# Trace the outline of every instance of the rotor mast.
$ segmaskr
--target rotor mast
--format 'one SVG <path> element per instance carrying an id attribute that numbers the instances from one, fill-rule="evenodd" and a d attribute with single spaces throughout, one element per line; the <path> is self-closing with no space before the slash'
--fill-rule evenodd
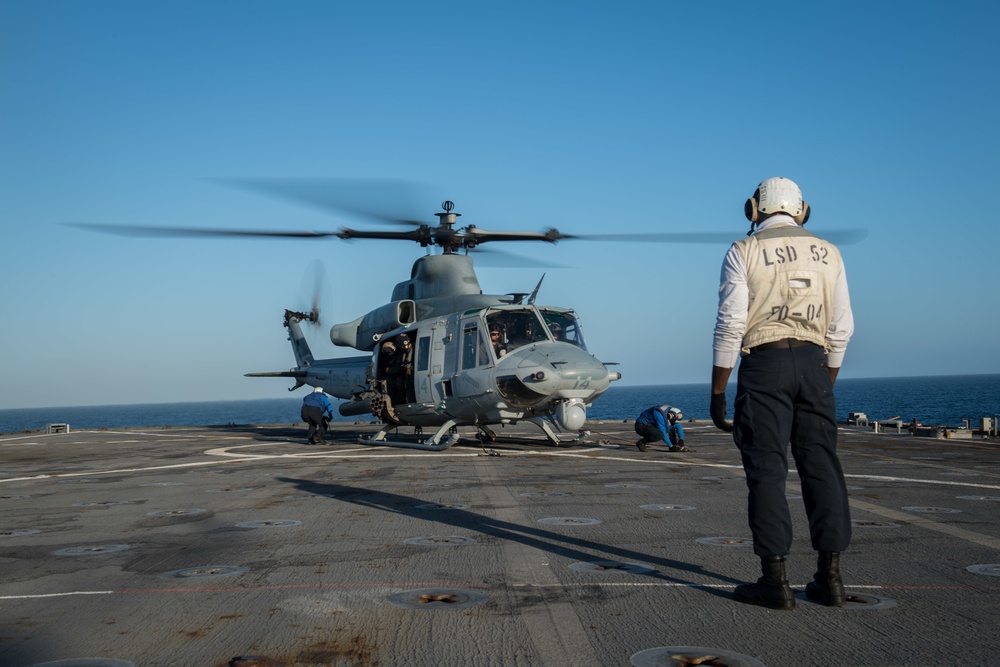
<path id="1" fill-rule="evenodd" d="M 443 212 L 434 215 L 439 218 L 439 225 L 436 231 L 435 240 L 443 249 L 443 254 L 453 254 L 456 247 L 456 233 L 454 226 L 461 214 L 453 212 L 454 204 L 451 200 L 447 200 L 442 203 Z M 460 243 L 460 238 L 457 242 Z"/>

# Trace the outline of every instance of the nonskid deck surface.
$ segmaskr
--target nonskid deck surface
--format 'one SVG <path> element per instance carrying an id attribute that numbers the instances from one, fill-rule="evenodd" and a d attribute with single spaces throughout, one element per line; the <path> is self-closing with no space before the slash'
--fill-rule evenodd
<path id="1" fill-rule="evenodd" d="M 531 426 L 499 429 L 499 435 L 523 438 L 518 444 L 478 444 L 473 430 L 460 429 L 461 443 L 440 453 L 358 444 L 358 436 L 376 432 L 375 424 L 336 424 L 326 447 L 306 445 L 304 430 L 291 426 L 109 430 L 0 436 L 0 665 L 223 666 L 381 665 L 666 665 L 715 656 L 715 665 L 876 665 L 995 664 L 1000 647 L 1000 445 L 997 440 L 935 440 L 844 426 L 840 442 L 855 524 L 853 545 L 842 561 L 850 602 L 843 610 L 812 606 L 799 593 L 795 611 L 776 612 L 732 601 L 732 586 L 759 576 L 745 517 L 746 489 L 732 438 L 703 422 L 685 424 L 689 453 L 638 452 L 631 422 L 588 422 L 592 443 L 562 448 L 549 447 Z M 793 587 L 801 591 L 815 566 L 794 472 L 787 491 L 795 523 L 795 542 L 787 566 Z"/>

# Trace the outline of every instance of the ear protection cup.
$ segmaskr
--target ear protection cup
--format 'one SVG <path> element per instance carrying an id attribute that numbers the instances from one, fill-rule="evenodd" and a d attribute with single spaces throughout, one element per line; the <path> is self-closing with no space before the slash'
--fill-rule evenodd
<path id="1" fill-rule="evenodd" d="M 759 189 L 755 191 L 753 196 L 746 201 L 744 208 L 744 213 L 747 219 L 751 222 L 757 222 L 759 217 L 758 206 Z"/>
<path id="2" fill-rule="evenodd" d="M 808 203 L 803 201 L 803 209 L 801 213 L 793 218 L 800 226 L 805 224 L 809 219 L 811 213 L 811 209 Z"/>

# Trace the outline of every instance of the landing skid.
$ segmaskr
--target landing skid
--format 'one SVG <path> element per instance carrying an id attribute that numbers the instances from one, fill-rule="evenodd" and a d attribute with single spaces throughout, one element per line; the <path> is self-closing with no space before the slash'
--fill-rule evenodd
<path id="1" fill-rule="evenodd" d="M 454 419 L 448 419 L 431 437 L 424 437 L 422 427 L 415 427 L 412 435 L 400 433 L 401 424 L 395 423 L 386 423 L 373 437 L 359 436 L 359 444 L 417 449 L 432 451 L 441 451 L 450 447 L 457 443 L 459 439 L 457 428 L 458 424 Z M 526 420 L 542 430 L 548 443 L 557 447 L 567 447 L 585 443 L 587 438 L 591 435 L 589 431 L 579 431 L 574 438 L 561 439 L 548 421 L 538 417 Z M 525 443 L 524 438 L 509 438 L 501 436 L 485 425 L 475 425 L 481 433 L 480 441 L 492 443 L 504 442 Z"/>
<path id="2" fill-rule="evenodd" d="M 526 420 L 539 427 L 545 434 L 550 443 L 558 447 L 566 447 L 584 443 L 590 434 L 589 431 L 580 431 L 575 438 L 567 440 L 561 440 L 548 421 L 538 417 Z"/>
<path id="3" fill-rule="evenodd" d="M 447 420 L 437 431 L 434 435 L 428 438 L 423 437 L 421 428 L 416 428 L 412 436 L 398 433 L 399 425 L 395 424 L 386 424 L 373 436 L 369 438 L 363 436 L 359 437 L 359 444 L 388 446 L 417 449 L 432 451 L 441 451 L 450 447 L 458 441 L 457 424 L 454 420 Z M 393 439 L 388 439 L 391 432 Z"/>

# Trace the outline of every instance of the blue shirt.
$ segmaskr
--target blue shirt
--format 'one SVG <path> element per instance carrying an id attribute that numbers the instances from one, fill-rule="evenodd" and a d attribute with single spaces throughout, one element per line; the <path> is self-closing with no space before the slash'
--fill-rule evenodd
<path id="1" fill-rule="evenodd" d="M 322 408 L 326 417 L 333 417 L 333 406 L 327 397 L 324 392 L 311 392 L 303 398 L 303 406 L 310 406 Z"/>
<path id="2" fill-rule="evenodd" d="M 668 425 L 669 421 L 668 413 L 672 406 L 667 405 L 665 406 L 654 406 L 644 410 L 636 420 L 636 423 L 654 426 L 667 436 L 671 431 L 676 430 L 679 439 L 684 439 L 683 428 L 679 422 L 672 425 Z"/>

